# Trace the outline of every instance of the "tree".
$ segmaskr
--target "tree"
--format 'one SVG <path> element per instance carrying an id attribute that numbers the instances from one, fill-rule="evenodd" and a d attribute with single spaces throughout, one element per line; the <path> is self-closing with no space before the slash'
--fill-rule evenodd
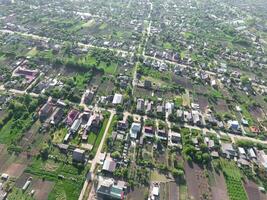
<path id="1" fill-rule="evenodd" d="M 42 148 L 40 150 L 40 155 L 43 160 L 46 160 L 48 158 L 49 152 L 49 145 L 46 143 L 45 142 L 42 146 Z"/>
<path id="2" fill-rule="evenodd" d="M 114 151 L 111 155 L 111 157 L 116 159 L 120 158 L 121 155 L 120 154 L 118 151 Z"/>
<path id="3" fill-rule="evenodd" d="M 172 171 L 172 175 L 176 178 L 182 178 L 184 175 L 184 171 L 180 169 L 173 169 Z"/>

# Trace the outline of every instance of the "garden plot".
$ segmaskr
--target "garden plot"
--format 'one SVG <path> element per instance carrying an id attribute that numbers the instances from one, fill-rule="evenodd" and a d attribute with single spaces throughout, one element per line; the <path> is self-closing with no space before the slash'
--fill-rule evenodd
<path id="1" fill-rule="evenodd" d="M 202 112 L 205 112 L 208 107 L 209 104 L 208 99 L 208 98 L 202 95 L 198 96 L 197 97 L 197 102 L 199 105 Z"/>
<path id="2" fill-rule="evenodd" d="M 178 200 L 179 198 L 179 189 L 175 182 L 169 182 L 167 183 L 161 183 L 160 186 L 160 199 L 163 200 Z"/>
<path id="3" fill-rule="evenodd" d="M 34 196 L 35 199 L 38 200 L 43 200 L 48 199 L 49 194 L 52 190 L 54 185 L 54 183 L 50 181 L 45 181 L 38 179 L 33 181 L 32 190 L 34 190 L 35 191 Z"/>
<path id="4" fill-rule="evenodd" d="M 137 189 L 137 187 L 127 195 L 127 199 L 130 200 L 140 200 L 145 199 L 146 195 L 148 195 L 148 188 L 146 187 L 138 187 Z"/>
<path id="5" fill-rule="evenodd" d="M 191 199 L 196 200 L 208 199 L 212 199 L 212 195 L 210 191 L 210 188 L 207 177 L 206 176 L 204 170 L 197 165 L 193 163 L 191 167 L 188 162 L 185 162 L 185 175 L 187 183 L 188 189 L 188 194 Z"/>
<path id="6" fill-rule="evenodd" d="M 227 192 L 227 189 L 224 177 L 222 173 L 218 173 L 214 171 L 211 172 L 213 176 L 213 180 L 211 184 L 212 199 L 215 200 L 229 200 Z"/>
<path id="7" fill-rule="evenodd" d="M 229 112 L 229 110 L 227 104 L 225 100 L 219 99 L 216 104 L 215 107 L 216 111 L 218 112 L 225 113 Z"/>
<path id="8" fill-rule="evenodd" d="M 25 164 L 18 163 L 14 163 L 10 165 L 5 171 L 5 173 L 12 177 L 17 177 L 21 176 L 21 175 L 26 168 L 28 166 Z"/>
<path id="9" fill-rule="evenodd" d="M 257 184 L 253 183 L 255 182 L 249 181 L 245 183 L 244 182 L 244 186 L 247 193 L 248 197 L 249 200 L 266 200 L 267 198 L 266 194 L 261 193 L 258 188 Z"/>
<path id="10" fill-rule="evenodd" d="M 189 90 L 193 90 L 193 88 L 192 81 L 190 79 L 183 77 L 179 76 L 175 76 L 177 77 L 173 78 L 173 80 L 175 83 L 180 85 L 185 88 Z"/>
<path id="11" fill-rule="evenodd" d="M 241 174 L 235 163 L 229 162 L 225 160 L 221 160 L 221 164 L 225 178 L 229 197 L 230 200 L 248 200 L 248 198 L 245 190 L 243 184 L 241 177 L 242 178 Z"/>

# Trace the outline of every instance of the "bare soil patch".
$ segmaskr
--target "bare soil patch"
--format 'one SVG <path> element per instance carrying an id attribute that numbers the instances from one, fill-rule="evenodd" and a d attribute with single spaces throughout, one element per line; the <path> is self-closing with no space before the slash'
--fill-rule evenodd
<path id="1" fill-rule="evenodd" d="M 187 183 L 188 188 L 188 192 L 189 196 L 192 200 L 208 200 L 212 199 L 212 193 L 210 192 L 210 188 L 207 177 L 206 176 L 203 169 L 201 168 L 197 165 L 193 163 L 191 167 L 188 163 L 189 162 L 185 162 L 185 175 Z"/>
<path id="2" fill-rule="evenodd" d="M 202 95 L 200 95 L 199 97 L 198 95 L 198 100 L 197 101 L 199 105 L 202 112 L 205 112 L 209 104 L 208 99 L 208 98 Z"/>
<path id="3" fill-rule="evenodd" d="M 218 112 L 224 112 L 222 113 L 227 112 L 229 111 L 227 104 L 225 100 L 220 99 L 217 101 L 217 105 L 216 103 L 215 107 Z"/>
<path id="4" fill-rule="evenodd" d="M 263 200 L 261 199 L 260 190 L 259 192 L 257 184 L 253 183 L 255 182 L 249 181 L 245 183 L 244 182 L 244 186 L 248 196 L 249 200 Z"/>
<path id="5" fill-rule="evenodd" d="M 26 169 L 27 165 L 18 163 L 14 163 L 12 164 L 6 169 L 5 173 L 6 173 L 10 176 L 14 177 L 18 177 L 21 176 L 21 175 L 25 169 Z"/>
<path id="6" fill-rule="evenodd" d="M 34 198 L 37 200 L 44 200 L 48 199 L 48 196 L 51 191 L 52 191 L 54 184 L 53 182 L 47 181 L 43 181 L 39 179 L 35 180 L 37 181 L 33 181 L 33 184 L 32 189 L 35 190 Z"/>
<path id="7" fill-rule="evenodd" d="M 137 188 L 137 187 L 127 195 L 129 197 L 126 199 L 131 200 L 143 200 L 145 199 L 145 195 L 148 194 L 148 188 L 146 187 L 141 187 Z"/>
<path id="8" fill-rule="evenodd" d="M 211 187 L 212 194 L 213 200 L 229 200 L 228 194 L 227 193 L 227 189 L 224 177 L 222 173 L 218 174 L 219 173 L 214 172 L 214 183 Z"/>

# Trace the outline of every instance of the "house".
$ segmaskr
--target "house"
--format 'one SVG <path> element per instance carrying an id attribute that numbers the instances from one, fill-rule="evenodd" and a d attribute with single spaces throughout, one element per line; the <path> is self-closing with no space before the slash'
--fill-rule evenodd
<path id="1" fill-rule="evenodd" d="M 181 122 L 183 119 L 183 111 L 179 109 L 177 111 L 177 117 Z"/>
<path id="2" fill-rule="evenodd" d="M 207 114 L 206 117 L 206 121 L 205 119 L 206 123 L 207 124 L 208 124 L 212 126 L 216 126 L 217 125 L 217 121 L 215 117 L 211 114 Z"/>
<path id="3" fill-rule="evenodd" d="M 142 99 L 138 99 L 137 102 L 136 110 L 139 112 L 143 112 L 142 111 L 144 112 L 145 106 L 144 100 Z"/>
<path id="4" fill-rule="evenodd" d="M 153 127 L 151 126 L 145 126 L 143 129 L 143 133 L 145 137 L 148 137 L 153 138 L 155 135 L 155 131 Z"/>
<path id="5" fill-rule="evenodd" d="M 117 131 L 122 132 L 126 132 L 129 126 L 127 121 L 118 121 L 117 124 Z"/>
<path id="6" fill-rule="evenodd" d="M 156 111 L 158 114 L 162 114 L 164 111 L 164 107 L 162 105 L 158 105 L 156 109 Z"/>
<path id="7" fill-rule="evenodd" d="M 246 153 L 244 148 L 240 147 L 238 147 L 238 151 L 240 156 L 243 157 L 241 156 L 246 156 Z"/>
<path id="8" fill-rule="evenodd" d="M 209 149 L 210 150 L 214 150 L 215 145 L 214 140 L 210 139 L 207 137 L 205 137 L 204 140 Z"/>
<path id="9" fill-rule="evenodd" d="M 195 125 L 200 125 L 198 126 L 202 125 L 200 113 L 197 111 L 196 110 L 192 110 L 192 114 L 193 122 Z"/>
<path id="10" fill-rule="evenodd" d="M 79 115 L 79 111 L 78 111 L 74 109 L 70 111 L 67 116 L 66 122 L 70 127 Z"/>
<path id="11" fill-rule="evenodd" d="M 160 128 L 157 132 L 157 137 L 162 140 L 166 140 L 167 142 L 168 138 L 168 132 L 164 129 L 161 130 Z"/>
<path id="12" fill-rule="evenodd" d="M 122 200 L 125 198 L 124 195 L 124 190 L 126 190 L 125 182 L 121 181 L 118 181 L 117 183 L 111 178 L 107 178 L 100 176 L 98 178 L 98 183 L 96 191 L 98 199 L 102 199 L 103 200 L 107 199 Z"/>
<path id="13" fill-rule="evenodd" d="M 51 118 L 51 124 L 57 125 L 55 124 L 57 124 L 63 119 L 64 111 L 63 109 L 59 108 L 57 108 L 55 112 L 53 114 Z"/>
<path id="14" fill-rule="evenodd" d="M 151 191 L 149 196 L 148 199 L 149 200 L 155 200 L 160 199 L 160 184 L 158 183 L 152 183 L 151 187 Z"/>
<path id="15" fill-rule="evenodd" d="M 170 102 L 167 102 L 165 105 L 165 112 L 168 114 L 172 114 L 174 107 L 174 103 Z"/>
<path id="16" fill-rule="evenodd" d="M 98 113 L 95 113 L 90 116 L 88 121 L 86 125 L 88 131 L 89 130 L 90 130 L 96 133 L 99 129 L 101 125 L 102 119 L 103 121 L 103 117 L 102 115 Z"/>
<path id="17" fill-rule="evenodd" d="M 193 122 L 193 120 L 191 112 L 185 111 L 184 112 L 184 121 L 189 123 Z"/>
<path id="18" fill-rule="evenodd" d="M 39 112 L 39 117 L 41 121 L 43 121 L 52 115 L 53 111 L 53 105 L 49 100 L 47 103 L 43 105 Z"/>
<path id="19" fill-rule="evenodd" d="M 13 72 L 13 76 L 15 77 L 19 76 L 23 77 L 28 81 L 26 82 L 31 83 L 37 76 L 39 72 L 38 70 L 33 70 L 27 69 L 23 67 L 19 67 Z"/>
<path id="20" fill-rule="evenodd" d="M 85 160 L 85 150 L 84 150 L 77 148 L 73 151 L 72 157 L 73 159 L 73 161 L 80 162 L 84 162 Z"/>
<path id="21" fill-rule="evenodd" d="M 221 146 L 222 156 L 226 157 L 227 158 L 234 158 L 236 156 L 236 152 L 231 143 L 222 143 Z"/>
<path id="22" fill-rule="evenodd" d="M 171 131 L 169 135 L 168 144 L 170 146 L 176 146 L 180 144 L 181 144 L 181 134 L 176 132 Z"/>
<path id="23" fill-rule="evenodd" d="M 112 103 L 114 105 L 122 104 L 123 100 L 123 98 L 122 94 L 115 94 L 113 98 Z"/>
<path id="24" fill-rule="evenodd" d="M 146 104 L 145 102 L 146 108 L 146 113 L 148 113 L 152 112 L 152 108 L 153 102 L 147 102 Z"/>
<path id="25" fill-rule="evenodd" d="M 145 80 L 144 83 L 144 88 L 147 89 L 151 89 L 152 85 L 151 81 L 147 80 Z"/>
<path id="26" fill-rule="evenodd" d="M 238 121 L 234 120 L 233 122 L 233 120 L 229 120 L 228 123 L 228 128 L 232 130 L 233 131 L 239 131 L 240 130 L 240 126 Z"/>
<path id="27" fill-rule="evenodd" d="M 65 144 L 59 144 L 57 145 L 60 151 L 65 154 L 68 152 L 69 145 Z"/>
<path id="28" fill-rule="evenodd" d="M 256 159 L 257 157 L 255 151 L 254 152 L 253 148 L 249 148 L 248 150 L 248 154 L 251 159 Z"/>
<path id="29" fill-rule="evenodd" d="M 92 91 L 87 91 L 84 96 L 84 103 L 89 104 L 91 102 L 92 102 L 94 96 L 94 92 Z"/>
<path id="30" fill-rule="evenodd" d="M 115 171 L 116 167 L 116 163 L 112 158 L 108 157 L 109 158 L 106 158 L 103 164 L 102 170 L 106 172 L 114 173 L 113 172 Z"/>
<path id="31" fill-rule="evenodd" d="M 262 150 L 258 152 L 259 157 L 258 158 L 260 165 L 262 165 L 262 166 L 267 172 L 267 156 L 263 150 Z"/>
<path id="32" fill-rule="evenodd" d="M 134 123 L 136 122 L 132 123 L 132 125 L 130 129 L 130 137 L 134 139 L 137 139 L 137 137 L 141 130 L 141 124 L 139 123 Z"/>

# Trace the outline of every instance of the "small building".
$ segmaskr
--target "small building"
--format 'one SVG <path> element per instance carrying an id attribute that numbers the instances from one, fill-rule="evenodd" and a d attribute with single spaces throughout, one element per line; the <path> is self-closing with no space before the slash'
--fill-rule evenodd
<path id="1" fill-rule="evenodd" d="M 64 114 L 64 113 L 63 109 L 59 108 L 57 108 L 55 112 L 53 114 L 51 118 L 51 124 L 57 125 L 63 118 Z"/>
<path id="2" fill-rule="evenodd" d="M 139 99 L 137 100 L 136 111 L 141 112 L 143 111 L 144 113 L 145 105 L 144 100 L 143 99 Z"/>
<path id="3" fill-rule="evenodd" d="M 145 137 L 153 138 L 155 135 L 155 131 L 153 127 L 151 126 L 145 126 L 143 129 L 143 133 Z"/>
<path id="4" fill-rule="evenodd" d="M 222 155 L 227 158 L 232 158 L 236 157 L 236 150 L 234 149 L 232 144 L 230 143 L 222 143 L 221 146 Z"/>
<path id="5" fill-rule="evenodd" d="M 170 102 L 167 102 L 165 105 L 165 112 L 169 114 L 172 114 L 174 107 L 174 103 Z"/>
<path id="6" fill-rule="evenodd" d="M 72 157 L 73 159 L 73 161 L 80 162 L 84 162 L 85 160 L 85 150 L 84 150 L 77 148 L 73 151 Z"/>
<path id="7" fill-rule="evenodd" d="M 239 122 L 235 120 L 233 121 L 234 120 L 229 120 L 228 122 L 228 126 L 229 130 L 233 131 L 235 133 L 239 133 L 240 129 L 240 127 Z"/>
<path id="8" fill-rule="evenodd" d="M 113 159 L 109 158 L 106 158 L 103 165 L 102 169 L 103 171 L 113 173 L 115 171 L 116 167 L 116 163 Z"/>
<path id="9" fill-rule="evenodd" d="M 98 181 L 98 183 L 96 191 L 98 199 L 107 199 L 122 200 L 125 198 L 124 195 L 124 190 L 126 190 L 126 188 L 125 183 L 121 184 L 119 180 L 117 184 L 113 179 L 109 178 L 104 178 L 106 177 L 99 176 Z"/>
<path id="10" fill-rule="evenodd" d="M 65 144 L 59 144 L 57 145 L 60 151 L 61 152 L 65 154 L 68 152 L 69 145 Z"/>
<path id="11" fill-rule="evenodd" d="M 255 151 L 254 152 L 253 148 L 249 148 L 248 150 L 248 154 L 251 159 L 256 159 L 257 157 Z"/>
<path id="12" fill-rule="evenodd" d="M 117 124 L 117 131 L 122 132 L 128 131 L 127 130 L 129 126 L 127 121 L 118 121 Z"/>
<path id="13" fill-rule="evenodd" d="M 137 139 L 139 132 L 140 134 L 141 128 L 141 124 L 139 123 L 134 123 L 136 122 L 132 123 L 132 125 L 130 129 L 130 137 L 134 139 Z"/>
<path id="14" fill-rule="evenodd" d="M 147 80 L 145 80 L 144 83 L 144 88 L 147 89 L 151 89 L 152 88 L 152 84 L 151 81 Z"/>
<path id="15" fill-rule="evenodd" d="M 46 119 L 52 115 L 53 111 L 53 104 L 51 102 L 47 102 L 47 103 L 43 105 L 39 112 L 39 117 L 41 121 L 45 120 Z"/>
<path id="16" fill-rule="evenodd" d="M 83 121 L 79 118 L 80 119 L 76 119 L 72 125 L 70 129 L 71 133 L 76 133 L 79 129 L 82 122 Z"/>
<path id="17" fill-rule="evenodd" d="M 162 140 L 167 141 L 168 139 L 168 131 L 164 129 L 159 129 L 157 132 L 157 137 Z"/>
<path id="18" fill-rule="evenodd" d="M 76 120 L 79 115 L 79 111 L 78 111 L 74 109 L 72 110 L 68 113 L 66 122 L 70 127 L 72 125 L 75 120 Z"/>
<path id="19" fill-rule="evenodd" d="M 181 144 L 181 134 L 176 132 L 171 131 L 169 137 L 168 145 L 172 146 L 176 146 Z"/>
<path id="20" fill-rule="evenodd" d="M 123 100 L 123 98 L 122 94 L 115 94 L 113 98 L 112 103 L 114 105 L 122 104 Z"/>

